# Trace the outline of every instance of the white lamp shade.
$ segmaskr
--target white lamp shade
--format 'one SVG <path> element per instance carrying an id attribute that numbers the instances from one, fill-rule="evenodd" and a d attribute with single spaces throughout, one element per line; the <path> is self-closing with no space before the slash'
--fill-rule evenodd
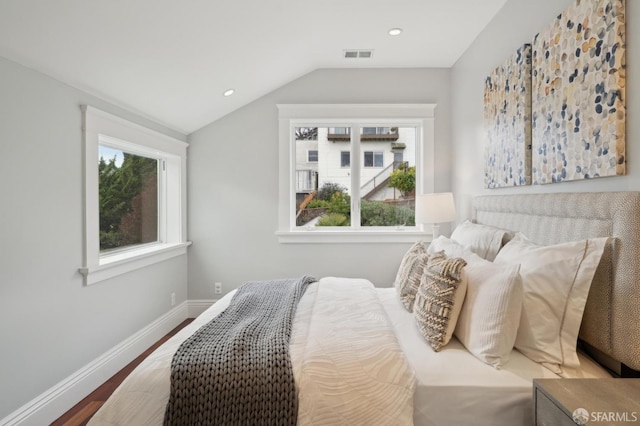
<path id="1" fill-rule="evenodd" d="M 416 224 L 436 224 L 455 221 L 456 217 L 456 214 L 453 194 L 449 192 L 446 193 L 418 194 L 416 198 L 416 213 L 415 220 Z"/>

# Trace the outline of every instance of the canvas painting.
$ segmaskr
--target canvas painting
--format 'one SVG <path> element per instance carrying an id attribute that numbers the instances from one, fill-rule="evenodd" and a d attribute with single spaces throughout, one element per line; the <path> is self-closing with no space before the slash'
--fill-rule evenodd
<path id="1" fill-rule="evenodd" d="M 530 184 L 531 180 L 531 44 L 526 44 L 517 50 L 515 54 L 507 59 L 504 64 L 494 70 L 485 80 L 484 103 L 484 117 L 486 133 L 485 148 L 485 188 L 492 188 L 525 185 Z"/>
<path id="2" fill-rule="evenodd" d="M 625 12 L 623 0 L 577 0 L 534 38 L 532 58 L 532 144 L 532 178 L 534 185 L 625 174 Z"/>

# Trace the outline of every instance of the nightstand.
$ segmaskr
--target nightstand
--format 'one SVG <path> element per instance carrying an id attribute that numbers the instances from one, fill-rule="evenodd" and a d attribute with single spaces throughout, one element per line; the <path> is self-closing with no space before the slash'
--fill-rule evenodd
<path id="1" fill-rule="evenodd" d="M 626 379 L 613 378 L 609 379 L 533 379 L 533 401 L 535 425 L 556 426 L 595 425 L 621 425 L 640 424 L 640 379 Z"/>

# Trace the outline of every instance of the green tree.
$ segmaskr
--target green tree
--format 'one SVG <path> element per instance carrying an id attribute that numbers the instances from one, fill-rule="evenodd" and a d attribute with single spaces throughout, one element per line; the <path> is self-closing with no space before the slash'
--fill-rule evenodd
<path id="1" fill-rule="evenodd" d="M 102 250 L 143 242 L 141 232 L 142 226 L 135 223 L 142 221 L 143 214 L 140 210 L 144 204 L 142 198 L 148 199 L 152 197 L 156 200 L 155 213 L 157 218 L 157 160 L 132 154 L 124 153 L 124 158 L 121 167 L 117 167 L 115 158 L 105 162 L 104 158 L 100 158 L 98 169 L 99 176 L 100 248 Z"/>
<path id="2" fill-rule="evenodd" d="M 403 197 L 406 197 L 407 195 L 415 190 L 415 167 L 407 167 L 406 165 L 402 165 L 391 173 L 389 182 L 389 186 L 397 189 L 401 192 Z"/>

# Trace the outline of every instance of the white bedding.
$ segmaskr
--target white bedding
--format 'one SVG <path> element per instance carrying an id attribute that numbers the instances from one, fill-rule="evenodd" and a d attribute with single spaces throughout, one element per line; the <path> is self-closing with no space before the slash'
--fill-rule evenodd
<path id="1" fill-rule="evenodd" d="M 373 289 L 366 280 L 323 278 L 330 301 L 318 306 L 315 302 L 317 285 L 310 286 L 298 307 L 292 332 L 291 353 L 297 383 L 306 382 L 307 387 L 300 391 L 299 424 L 375 424 L 410 424 L 412 415 L 415 425 L 515 425 L 532 423 L 531 391 L 533 378 L 558 376 L 514 351 L 506 367 L 499 371 L 479 361 L 454 339 L 438 353 L 434 352 L 423 339 L 415 325 L 412 315 L 405 310 L 393 289 Z M 90 421 L 90 425 L 161 425 L 169 396 L 171 359 L 181 342 L 225 309 L 233 296 L 229 293 L 149 356 L 129 376 Z M 604 377 L 606 372 L 582 357 L 583 371 L 576 373 L 582 377 Z M 353 340 L 348 327 L 359 328 L 379 351 L 362 346 L 365 342 Z M 364 286 L 369 301 L 355 299 L 341 289 Z M 352 349 L 333 356 L 323 349 L 329 343 Z M 338 379 L 347 370 L 359 372 L 361 383 Z M 335 410 L 315 411 L 314 404 L 329 406 L 345 404 Z M 322 311 L 311 323 L 304 320 L 315 311 Z M 368 412 L 372 413 L 365 422 L 353 420 Z M 361 329 L 366 322 L 372 326 L 368 332 Z M 339 303 L 330 302 L 334 296 L 344 299 Z M 346 320 L 337 315 L 346 314 Z"/>
<path id="2" fill-rule="evenodd" d="M 393 288 L 378 288 L 377 292 L 392 323 L 401 346 L 416 374 L 417 384 L 414 399 L 414 424 L 419 425 L 510 425 L 533 425 L 532 390 L 532 378 L 558 378 L 556 374 L 527 358 L 516 350 L 512 351 L 508 363 L 499 371 L 474 357 L 455 338 L 439 352 L 434 352 L 417 330 L 413 316 L 405 310 Z M 581 356 L 581 370 L 573 372 L 576 377 L 592 378 L 611 377 L 604 369 L 585 356 Z"/>
<path id="3" fill-rule="evenodd" d="M 372 425 L 389 426 L 412 425 L 415 378 L 400 347 L 373 285 L 367 279 L 321 278 L 319 285 L 311 285 L 297 309 L 291 344 L 291 355 L 299 401 L 298 414 L 298 425 Z M 307 324 L 306 330 L 302 330 L 301 324 Z"/>
<path id="4" fill-rule="evenodd" d="M 360 279 L 323 278 L 320 284 L 310 285 L 297 308 L 292 330 L 291 357 L 299 396 L 298 425 L 334 425 L 338 424 L 395 425 L 412 425 L 415 378 L 399 345 L 374 287 L 369 281 Z M 174 352 L 189 335 L 223 311 L 229 304 L 233 294 L 228 294 L 175 336 L 155 351 L 135 369 L 90 421 L 90 425 L 161 425 L 170 391 L 170 365 Z"/>

